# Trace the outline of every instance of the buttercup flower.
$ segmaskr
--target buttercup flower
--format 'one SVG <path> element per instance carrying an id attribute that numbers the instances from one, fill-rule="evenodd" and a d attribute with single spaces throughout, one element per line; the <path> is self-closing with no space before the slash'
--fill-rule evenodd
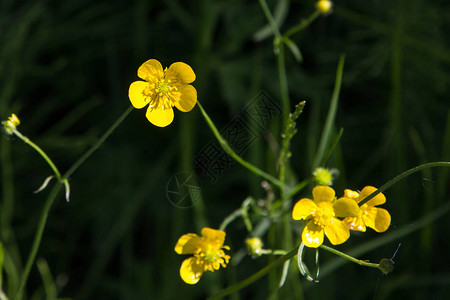
<path id="1" fill-rule="evenodd" d="M 324 233 L 333 245 L 344 243 L 350 237 L 349 228 L 337 217 L 344 218 L 350 216 L 358 216 L 359 209 L 355 201 L 347 198 L 343 198 L 336 200 L 335 195 L 335 191 L 331 188 L 327 186 L 317 186 L 312 189 L 313 200 L 306 198 L 299 200 L 294 206 L 292 214 L 293 219 L 298 220 L 306 220 L 306 224 L 302 233 L 302 240 L 307 247 L 317 248 L 323 243 Z"/>
<path id="2" fill-rule="evenodd" d="M 180 276 L 187 284 L 196 284 L 199 280 L 205 271 L 209 271 L 213 272 L 219 269 L 221 266 L 225 268 L 231 256 L 225 254 L 223 249 L 228 250 L 231 248 L 223 245 L 225 238 L 226 232 L 205 227 L 201 232 L 201 236 L 192 233 L 186 234 L 180 237 L 175 247 L 175 252 L 179 254 L 193 254 L 193 256 L 186 259 L 183 262 L 180 269 Z"/>
<path id="3" fill-rule="evenodd" d="M 135 108 L 140 109 L 148 105 L 146 116 L 149 121 L 156 126 L 163 127 L 167 126 L 173 121 L 174 115 L 172 106 L 183 112 L 188 112 L 193 109 L 197 101 L 197 93 L 195 88 L 189 84 L 195 80 L 196 76 L 194 72 L 190 66 L 182 62 L 174 62 L 170 67 L 163 70 L 161 63 L 154 59 L 150 59 L 141 65 L 138 70 L 138 76 L 145 81 L 136 81 L 131 84 L 129 90 L 129 97 L 132 104 Z"/>
<path id="4" fill-rule="evenodd" d="M 375 207 L 386 202 L 385 196 L 381 193 L 380 193 L 359 207 L 359 214 L 355 217 L 346 217 L 343 221 L 350 230 L 366 232 L 366 226 L 371 228 L 378 232 L 383 232 L 387 230 L 390 225 L 391 217 L 388 211 L 384 209 Z M 344 198 L 349 199 L 353 199 L 357 203 L 359 203 L 372 193 L 378 190 L 374 187 L 366 185 L 360 193 L 346 189 L 344 192 Z"/>
<path id="5" fill-rule="evenodd" d="M 320 1 L 316 2 L 316 7 L 319 12 L 323 14 L 327 14 L 327 13 L 331 12 L 333 4 L 332 1 L 326 0 L 318 0 Z"/>
<path id="6" fill-rule="evenodd" d="M 20 125 L 20 121 L 18 117 L 13 113 L 12 113 L 10 117 L 6 121 L 2 121 L 2 124 L 4 129 L 7 134 L 11 135 L 16 128 L 16 127 Z"/>

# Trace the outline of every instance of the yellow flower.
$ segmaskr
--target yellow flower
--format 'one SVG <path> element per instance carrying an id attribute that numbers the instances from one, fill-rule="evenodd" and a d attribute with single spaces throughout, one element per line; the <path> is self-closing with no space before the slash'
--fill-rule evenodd
<path id="1" fill-rule="evenodd" d="M 297 220 L 306 219 L 306 224 L 302 233 L 302 240 L 307 247 L 317 248 L 323 243 L 324 233 L 333 245 L 344 243 L 350 237 L 349 228 L 337 217 L 344 218 L 350 216 L 357 216 L 359 208 L 353 199 L 340 199 L 336 200 L 335 195 L 335 191 L 331 188 L 327 186 L 317 186 L 312 189 L 313 200 L 306 198 L 299 200 L 294 206 L 292 214 L 293 219 Z"/>
<path id="2" fill-rule="evenodd" d="M 150 59 L 141 65 L 138 70 L 138 76 L 145 81 L 136 81 L 131 84 L 129 90 L 129 97 L 132 104 L 135 108 L 140 109 L 149 104 L 146 114 L 147 119 L 153 124 L 160 127 L 168 126 L 173 120 L 174 114 L 172 107 L 174 106 L 179 110 L 183 112 L 188 112 L 193 109 L 197 101 L 197 90 L 190 84 L 195 80 L 196 76 L 194 72 L 190 66 L 182 62 L 175 62 L 167 69 L 163 70 L 161 63 L 154 59 Z"/>
<path id="3" fill-rule="evenodd" d="M 390 225 L 391 217 L 388 211 L 384 209 L 375 207 L 386 202 L 385 196 L 381 193 L 380 193 L 359 207 L 359 214 L 355 217 L 348 217 L 343 220 L 344 222 L 350 230 L 360 231 L 365 232 L 367 226 L 378 232 L 383 232 L 387 230 Z M 374 187 L 366 185 L 360 193 L 346 189 L 343 198 L 352 199 L 357 203 L 359 203 L 372 193 L 378 190 Z"/>
<path id="4" fill-rule="evenodd" d="M 20 125 L 20 121 L 18 117 L 13 113 L 12 113 L 8 120 L 2 122 L 3 127 L 7 134 L 11 135 L 16 128 L 16 127 Z"/>
<path id="5" fill-rule="evenodd" d="M 320 1 L 316 2 L 316 7 L 319 12 L 323 14 L 325 14 L 331 12 L 333 4 L 332 1 L 326 0 L 318 0 Z"/>
<path id="6" fill-rule="evenodd" d="M 192 233 L 186 234 L 180 237 L 175 247 L 176 254 L 193 254 L 193 256 L 186 259 L 183 262 L 180 269 L 180 276 L 187 284 L 196 284 L 199 280 L 205 271 L 209 271 L 213 272 L 219 269 L 221 266 L 225 268 L 231 256 L 225 254 L 223 249 L 229 250 L 229 247 L 223 245 L 225 238 L 226 232 L 205 227 L 201 232 L 201 236 Z"/>

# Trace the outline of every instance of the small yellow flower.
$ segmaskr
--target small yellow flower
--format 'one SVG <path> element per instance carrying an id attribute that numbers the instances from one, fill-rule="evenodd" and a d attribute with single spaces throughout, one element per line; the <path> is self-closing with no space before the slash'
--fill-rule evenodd
<path id="1" fill-rule="evenodd" d="M 2 122 L 3 127 L 7 134 L 11 135 L 16 128 L 16 127 L 20 125 L 20 121 L 18 117 L 13 113 L 12 113 L 8 120 Z"/>
<path id="2" fill-rule="evenodd" d="M 336 200 L 335 195 L 335 191 L 331 188 L 327 186 L 317 186 L 312 189 L 313 200 L 306 198 L 299 200 L 295 205 L 293 209 L 292 216 L 294 220 L 306 220 L 306 224 L 302 234 L 302 240 L 307 247 L 317 248 L 323 243 L 324 233 L 333 245 L 344 243 L 350 237 L 349 228 L 337 217 L 344 218 L 350 216 L 357 216 L 359 208 L 353 199 L 340 199 Z"/>
<path id="3" fill-rule="evenodd" d="M 359 214 L 355 217 L 346 217 L 343 221 L 350 230 L 366 232 L 366 226 L 371 228 L 378 232 L 383 232 L 387 230 L 390 225 L 391 217 L 388 211 L 385 209 L 374 207 L 386 203 L 386 197 L 381 193 L 380 193 L 359 207 Z M 344 192 L 344 198 L 349 199 L 353 199 L 357 203 L 359 203 L 372 193 L 378 190 L 374 187 L 366 185 L 360 193 L 346 189 Z"/>
<path id="4" fill-rule="evenodd" d="M 149 121 L 156 126 L 163 127 L 167 126 L 173 121 L 174 115 L 172 106 L 183 112 L 188 112 L 193 109 L 197 101 L 197 90 L 190 84 L 195 80 L 196 76 L 194 72 L 190 66 L 182 62 L 174 62 L 170 67 L 163 70 L 161 63 L 154 59 L 150 59 L 141 65 L 138 70 L 138 76 L 145 81 L 136 81 L 131 84 L 129 90 L 129 97 L 132 104 L 135 108 L 140 109 L 148 105 L 146 116 Z"/>
<path id="5" fill-rule="evenodd" d="M 192 233 L 186 234 L 180 237 L 175 247 L 175 252 L 179 254 L 193 254 L 193 256 L 186 259 L 183 262 L 180 269 L 180 276 L 187 284 L 196 284 L 199 280 L 205 271 L 209 271 L 213 272 L 219 269 L 221 266 L 225 268 L 231 256 L 225 254 L 223 249 L 228 250 L 231 248 L 223 245 L 225 238 L 226 232 L 205 227 L 201 232 L 201 236 Z"/>
<path id="6" fill-rule="evenodd" d="M 263 243 L 260 238 L 256 237 L 252 238 L 248 238 L 246 241 L 246 247 L 251 256 L 255 258 L 260 256 L 262 255 L 262 251 Z"/>
<path id="7" fill-rule="evenodd" d="M 326 14 L 332 11 L 333 2 L 328 0 L 318 0 L 320 1 L 316 2 L 316 7 L 318 11 L 322 14 Z"/>

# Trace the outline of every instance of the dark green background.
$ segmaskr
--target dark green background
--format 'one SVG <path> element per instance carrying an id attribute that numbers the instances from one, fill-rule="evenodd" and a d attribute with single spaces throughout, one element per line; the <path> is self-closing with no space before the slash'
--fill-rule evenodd
<path id="1" fill-rule="evenodd" d="M 271 36 L 256 42 L 253 35 L 268 23 L 257 1 L 92 1 L 82 0 L 52 1 L 4 1 L 0 5 L 0 117 L 3 121 L 14 111 L 22 120 L 19 130 L 43 148 L 62 172 L 66 171 L 130 105 L 127 95 L 129 84 L 137 79 L 137 69 L 147 59 L 156 58 L 166 67 L 177 60 L 188 63 L 198 75 L 195 83 L 199 99 L 220 130 L 226 127 L 260 91 L 265 91 L 276 103 L 281 103 L 276 60 Z M 247 257 L 237 266 L 206 274 L 195 287 L 184 284 L 177 273 L 183 258 L 172 251 L 177 239 L 184 233 L 200 231 L 202 217 L 213 229 L 248 196 L 264 197 L 259 178 L 235 163 L 215 183 L 198 173 L 204 199 L 202 208 L 180 209 L 171 205 L 166 196 L 166 184 L 177 172 L 192 172 L 194 156 L 214 138 L 197 109 L 189 113 L 175 112 L 175 120 L 168 128 L 156 128 L 145 119 L 145 110 L 134 110 L 100 148 L 71 178 L 71 203 L 65 203 L 62 193 L 52 209 L 38 256 L 47 261 L 60 291 L 58 296 L 76 299 L 150 299 L 201 299 L 252 274 L 268 263 L 266 256 L 255 260 Z M 339 195 L 347 188 L 361 189 L 366 185 L 380 186 L 401 172 L 425 162 L 450 160 L 450 120 L 449 116 L 450 70 L 450 4 L 446 1 L 400 1 L 338 1 L 333 14 L 319 18 L 306 30 L 291 37 L 302 52 L 304 61 L 300 64 L 286 51 L 287 74 L 292 107 L 301 100 L 308 101 L 298 123 L 299 132 L 292 142 L 291 168 L 299 182 L 310 175 L 312 162 L 328 111 L 338 59 L 343 52 L 346 56 L 343 81 L 335 127 L 344 129 L 344 134 L 327 167 L 339 168 L 340 175 L 334 187 Z M 296 272 L 279 291 L 280 299 L 294 298 L 291 286 L 303 284 L 305 299 L 444 299 L 450 292 L 449 224 L 447 215 L 424 228 L 366 253 L 360 258 L 375 261 L 385 257 L 390 258 L 401 243 L 393 273 L 385 277 L 378 271 L 349 263 L 322 278 L 319 284 L 310 285 Z M 32 193 L 52 171 L 31 148 L 16 138 L 1 135 L 2 182 L 1 240 L 6 248 L 23 262 L 27 257 L 41 210 L 49 191 Z M 413 226 L 418 219 L 449 201 L 447 170 L 431 169 L 413 175 L 385 192 L 388 201 L 384 206 L 392 215 L 391 231 L 404 226 Z M 280 140 L 278 121 L 274 120 L 269 134 L 262 132 L 260 137 L 242 156 L 275 175 L 274 154 L 268 145 Z M 314 11 L 314 1 L 291 1 L 281 28 L 283 33 Z M 246 231 L 240 219 L 227 228 L 227 244 L 231 246 L 231 256 L 243 247 Z M 263 299 L 269 296 L 267 276 L 240 292 L 241 299 Z M 39 273 L 34 266 L 27 287 L 27 298 L 45 299 Z M 356 234 L 338 249 L 345 251 L 377 237 L 370 229 L 365 235 Z M 321 251 L 321 267 L 336 258 Z M 4 210 L 7 199 L 15 203 L 12 211 Z M 269 1 L 270 8 L 274 10 L 276 1 Z M 309 188 L 298 197 L 310 195 Z M 7 276 L 3 286 L 8 293 Z"/>

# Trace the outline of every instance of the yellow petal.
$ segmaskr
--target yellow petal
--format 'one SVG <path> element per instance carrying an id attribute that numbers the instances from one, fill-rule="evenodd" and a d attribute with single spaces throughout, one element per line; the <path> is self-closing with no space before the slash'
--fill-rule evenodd
<path id="1" fill-rule="evenodd" d="M 327 237 L 333 245 L 336 245 L 344 243 L 350 236 L 349 230 L 345 224 L 341 221 L 335 218 L 333 218 L 332 223 L 329 225 L 325 227 L 325 233 Z"/>
<path id="2" fill-rule="evenodd" d="M 144 107 L 148 103 L 145 98 L 143 92 L 148 85 L 148 83 L 143 81 L 135 81 L 130 85 L 129 90 L 129 98 L 134 108 L 140 109 Z"/>
<path id="3" fill-rule="evenodd" d="M 363 215 L 363 219 L 365 223 L 366 226 L 374 229 L 375 231 L 379 232 L 383 232 L 387 230 L 390 225 L 391 219 L 391 217 L 388 211 L 384 209 L 380 208 L 372 207 L 368 207 Z"/>
<path id="4" fill-rule="evenodd" d="M 179 85 L 181 86 L 177 86 L 179 92 L 181 93 L 179 102 L 175 103 L 176 108 L 181 111 L 184 112 L 188 112 L 192 110 L 195 105 L 197 101 L 197 92 L 195 88 L 191 85 Z"/>
<path id="5" fill-rule="evenodd" d="M 160 127 L 165 127 L 169 125 L 173 121 L 174 117 L 174 113 L 172 108 L 169 108 L 164 110 L 160 108 L 154 109 L 149 107 L 147 110 L 146 115 L 147 119 L 154 125 Z"/>
<path id="6" fill-rule="evenodd" d="M 385 196 L 381 193 L 378 194 L 367 202 L 365 204 L 369 206 L 375 206 L 380 205 L 386 202 L 386 200 Z M 358 203 L 365 199 L 367 197 L 378 189 L 374 188 L 376 187 L 369 186 L 365 186 L 367 187 L 364 187 L 360 194 L 359 200 Z"/>
<path id="7" fill-rule="evenodd" d="M 147 81 L 153 81 L 158 79 L 162 79 L 164 76 L 164 74 L 162 66 L 160 62 L 154 59 L 150 59 L 142 64 L 139 68 L 138 71 L 138 76 L 142 79 L 146 80 Z"/>
<path id="8" fill-rule="evenodd" d="M 165 78 L 166 80 L 170 80 L 172 84 L 187 84 L 193 82 L 196 78 L 196 76 L 194 72 L 190 66 L 185 63 L 181 62 L 174 62 L 168 69 Z"/>
<path id="9" fill-rule="evenodd" d="M 186 259 L 185 259 L 182 264 L 180 270 L 180 275 L 184 282 L 188 283 L 189 284 L 196 284 L 200 279 L 203 274 L 205 268 L 201 265 L 196 264 L 196 259 L 195 257 L 191 257 Z"/>
<path id="10" fill-rule="evenodd" d="M 312 192 L 314 201 L 317 203 L 324 201 L 328 202 L 332 202 L 335 196 L 335 192 L 331 187 L 325 186 L 317 186 L 313 188 Z"/>
<path id="11" fill-rule="evenodd" d="M 359 197 L 359 193 L 355 191 L 349 189 L 345 189 L 344 192 L 344 197 L 353 199 L 357 199 Z"/>
<path id="12" fill-rule="evenodd" d="M 294 207 L 292 213 L 292 217 L 294 220 L 298 220 L 305 219 L 313 213 L 318 208 L 317 205 L 310 199 L 304 198 L 300 200 L 294 205 Z"/>
<path id="13" fill-rule="evenodd" d="M 349 230 L 365 232 L 366 231 L 366 227 L 362 218 L 363 217 L 346 217 L 342 222 L 346 225 Z"/>
<path id="14" fill-rule="evenodd" d="M 208 241 L 209 243 L 213 243 L 214 244 L 220 248 L 224 243 L 226 234 L 224 231 L 212 229 L 207 227 L 204 227 L 201 232 L 202 237 Z"/>
<path id="15" fill-rule="evenodd" d="M 336 216 L 339 217 L 343 218 L 350 217 L 355 217 L 359 215 L 359 211 L 360 211 L 359 207 L 356 202 L 352 199 L 348 198 L 340 198 L 333 202 L 333 208 Z"/>
<path id="16" fill-rule="evenodd" d="M 179 254 L 191 254 L 195 253 L 198 248 L 199 248 L 201 243 L 201 239 L 198 235 L 190 233 L 184 235 L 180 237 L 175 247 L 175 252 Z"/>
<path id="17" fill-rule="evenodd" d="M 318 247 L 323 243 L 324 235 L 324 231 L 322 227 L 316 225 L 311 221 L 309 221 L 303 230 L 302 235 L 302 240 L 307 247 L 317 248 Z"/>

